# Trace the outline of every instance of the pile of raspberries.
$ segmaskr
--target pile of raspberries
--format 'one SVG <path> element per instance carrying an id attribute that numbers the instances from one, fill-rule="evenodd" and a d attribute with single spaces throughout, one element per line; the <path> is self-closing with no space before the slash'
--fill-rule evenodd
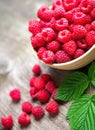
<path id="1" fill-rule="evenodd" d="M 40 120 L 44 115 L 46 110 L 50 115 L 57 115 L 59 111 L 59 107 L 58 103 L 59 101 L 55 99 L 58 89 L 56 86 L 55 82 L 52 79 L 51 75 L 46 73 L 41 73 L 41 68 L 39 64 L 35 64 L 32 69 L 33 74 L 34 74 L 30 79 L 29 84 L 30 88 L 29 93 L 32 99 L 35 100 L 39 100 L 41 105 L 39 105 L 33 106 L 33 103 L 27 100 L 27 101 L 22 102 L 21 109 L 22 107 L 22 111 L 18 117 L 18 121 L 19 125 L 24 127 L 25 126 L 29 125 L 31 123 L 31 119 L 30 114 L 32 114 L 33 115 L 35 120 Z M 14 123 L 12 115 L 6 115 L 8 116 L 1 117 L 1 123 L 5 130 L 10 130 L 13 126 Z M 17 103 L 18 102 L 21 100 L 21 92 L 19 88 L 15 88 L 9 92 L 10 97 L 12 100 L 12 101 Z M 42 106 L 42 104 L 45 104 L 45 109 Z"/>
<path id="2" fill-rule="evenodd" d="M 40 59 L 47 64 L 60 63 L 62 63 L 70 61 L 79 57 L 85 53 L 88 50 L 95 44 L 95 0 L 54 0 L 50 8 L 46 6 L 42 6 L 37 12 L 37 14 L 38 20 L 33 19 L 29 21 L 29 25 L 28 29 L 32 34 L 31 38 L 31 42 L 32 46 L 37 53 L 37 55 L 39 58 Z"/>

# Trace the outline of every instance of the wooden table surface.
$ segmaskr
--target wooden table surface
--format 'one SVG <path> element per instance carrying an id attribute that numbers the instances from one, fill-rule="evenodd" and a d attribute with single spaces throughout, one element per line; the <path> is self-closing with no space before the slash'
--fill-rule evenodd
<path id="1" fill-rule="evenodd" d="M 29 40 L 30 34 L 27 30 L 28 21 L 33 18 L 36 18 L 36 12 L 38 8 L 42 5 L 50 5 L 52 1 L 53 0 L 0 0 L 0 54 L 5 54 L 3 55 L 9 56 L 13 63 L 12 69 L 11 70 L 8 74 L 0 75 L 0 117 L 12 114 L 14 119 L 14 125 L 12 129 L 13 130 L 64 130 L 70 130 L 70 128 L 68 122 L 67 122 L 65 117 L 69 106 L 69 103 L 64 103 L 60 105 L 60 110 L 59 114 L 55 117 L 49 116 L 47 112 L 45 112 L 45 116 L 39 121 L 35 121 L 32 115 L 30 116 L 31 118 L 31 124 L 27 127 L 22 128 L 18 125 L 17 120 L 18 115 L 21 113 L 21 104 L 22 102 L 27 100 L 32 102 L 34 106 L 35 105 L 40 104 L 39 102 L 33 102 L 30 97 L 29 92 L 29 81 L 30 77 L 34 74 L 31 71 L 32 66 L 36 63 L 40 62 L 34 57 L 32 52 L 31 49 L 30 41 Z M 40 63 L 43 72 L 46 73 L 46 72 L 51 74 L 57 85 L 59 86 L 64 77 L 70 71 L 59 70 L 53 69 L 46 66 Z M 9 95 L 10 90 L 17 87 L 20 88 L 22 96 L 21 99 L 22 100 L 18 103 L 13 103 L 10 98 Z M 0 123 L 0 130 L 2 130 L 2 127 Z M 0 59 L 1 64 L 2 63 L 2 59 Z M 44 104 L 43 107 L 45 106 Z"/>

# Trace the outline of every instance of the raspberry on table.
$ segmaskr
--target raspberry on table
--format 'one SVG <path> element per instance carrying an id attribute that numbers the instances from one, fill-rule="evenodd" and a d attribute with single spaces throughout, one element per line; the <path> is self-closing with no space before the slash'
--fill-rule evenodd
<path id="1" fill-rule="evenodd" d="M 32 72 L 37 75 L 39 75 L 41 72 L 41 68 L 39 64 L 35 64 L 32 69 Z"/>
<path id="2" fill-rule="evenodd" d="M 29 115 L 27 113 L 23 112 L 19 115 L 18 119 L 18 123 L 22 126 L 28 126 L 26 125 L 30 124 L 31 121 Z"/>
<path id="3" fill-rule="evenodd" d="M 45 103 L 49 101 L 50 97 L 50 94 L 47 90 L 43 89 L 44 90 L 40 90 L 37 94 L 37 96 L 38 100 L 42 103 Z"/>
<path id="4" fill-rule="evenodd" d="M 71 56 L 64 51 L 62 50 L 58 50 L 60 51 L 56 52 L 55 57 L 56 62 L 58 63 L 62 63 L 66 62 L 71 61 L 72 57 L 71 59 Z"/>
<path id="5" fill-rule="evenodd" d="M 76 42 L 77 46 L 81 49 L 86 49 L 87 48 L 87 44 L 85 40 L 83 39 L 84 40 L 79 40 Z"/>
<path id="6" fill-rule="evenodd" d="M 20 101 L 21 97 L 21 93 L 19 89 L 18 88 L 14 88 L 16 89 L 11 90 L 9 94 L 13 101 L 17 102 Z"/>
<path id="7" fill-rule="evenodd" d="M 66 18 L 62 18 L 58 20 L 57 20 L 55 24 L 55 27 L 57 31 L 59 31 L 63 30 L 67 28 L 69 24 L 67 19 Z"/>
<path id="8" fill-rule="evenodd" d="M 45 108 L 47 112 L 48 112 L 52 115 L 57 115 L 59 111 L 59 107 L 57 102 L 53 100 L 54 101 L 49 101 L 51 102 L 47 103 Z"/>
<path id="9" fill-rule="evenodd" d="M 59 31 L 58 36 L 58 41 L 64 43 L 69 41 L 70 39 L 71 41 L 71 32 L 70 31 L 65 29 L 66 30 Z"/>
<path id="10" fill-rule="evenodd" d="M 56 35 L 56 34 L 52 28 L 44 28 L 41 33 L 43 38 L 46 42 L 50 42 L 54 40 Z"/>
<path id="11" fill-rule="evenodd" d="M 11 115 L 7 115 L 9 116 L 1 117 L 1 124 L 3 125 L 4 129 L 8 130 L 12 128 L 13 126 L 13 117 Z"/>
<path id="12" fill-rule="evenodd" d="M 39 56 L 39 59 L 42 59 L 43 54 L 46 50 L 46 48 L 45 47 L 41 47 L 41 49 L 40 47 L 37 53 L 38 58 Z"/>
<path id="13" fill-rule="evenodd" d="M 95 44 L 95 31 L 89 31 L 86 36 L 86 39 L 87 45 L 91 47 L 92 46 Z"/>
<path id="14" fill-rule="evenodd" d="M 35 35 L 36 34 L 40 32 L 41 32 L 41 27 L 39 21 L 38 21 L 34 19 L 33 19 L 29 21 L 29 25 L 28 30 Z"/>
<path id="15" fill-rule="evenodd" d="M 47 49 L 54 52 L 58 51 L 60 48 L 60 43 L 57 41 L 53 41 L 47 44 Z"/>
<path id="16" fill-rule="evenodd" d="M 41 73 L 41 78 L 44 79 L 45 83 L 46 83 L 52 79 L 50 74 L 43 73 L 42 75 Z"/>
<path id="17" fill-rule="evenodd" d="M 56 20 L 57 18 L 57 20 L 64 17 L 65 10 L 64 7 L 60 6 L 59 6 L 55 8 L 54 11 L 54 16 Z"/>
<path id="18" fill-rule="evenodd" d="M 30 87 L 34 87 L 34 85 L 36 78 L 37 77 L 33 76 L 30 78 L 29 85 Z"/>
<path id="19" fill-rule="evenodd" d="M 77 49 L 75 52 L 73 57 L 76 59 L 77 58 L 83 55 L 85 52 L 83 49 Z"/>
<path id="20" fill-rule="evenodd" d="M 75 42 L 76 41 L 71 40 L 70 41 L 63 44 L 63 50 L 69 54 L 69 55 L 73 55 L 75 52 L 77 48 L 77 46 Z"/>
<path id="21" fill-rule="evenodd" d="M 49 50 L 46 51 L 45 50 L 42 56 L 42 61 L 48 64 L 53 64 L 55 61 L 55 56 L 53 52 Z"/>
<path id="22" fill-rule="evenodd" d="M 52 9 L 54 10 L 59 7 L 62 6 L 62 0 L 54 0 L 52 3 Z"/>
<path id="23" fill-rule="evenodd" d="M 51 96 L 53 100 L 57 100 L 55 99 L 58 91 L 58 88 L 55 88 L 53 91 Z"/>
<path id="24" fill-rule="evenodd" d="M 45 89 L 50 93 L 52 93 L 56 87 L 55 83 L 52 81 L 48 81 L 46 85 L 45 84 Z"/>
<path id="25" fill-rule="evenodd" d="M 32 105 L 31 102 L 27 101 L 24 101 L 22 104 L 22 111 L 28 113 L 26 114 L 30 114 L 32 109 Z"/>
<path id="26" fill-rule="evenodd" d="M 37 105 L 39 106 L 34 106 L 32 109 L 32 113 L 35 119 L 37 120 L 41 119 L 44 115 L 44 110 L 41 106 Z"/>
<path id="27" fill-rule="evenodd" d="M 31 99 L 37 99 L 37 92 L 38 90 L 34 87 L 32 87 L 29 92 L 31 97 L 33 98 Z"/>

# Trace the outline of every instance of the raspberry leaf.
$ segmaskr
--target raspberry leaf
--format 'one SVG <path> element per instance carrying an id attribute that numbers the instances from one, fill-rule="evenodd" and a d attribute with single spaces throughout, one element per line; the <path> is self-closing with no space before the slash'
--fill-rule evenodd
<path id="1" fill-rule="evenodd" d="M 71 128 L 71 130 L 95 130 L 95 94 L 94 96 L 86 95 L 85 95 L 80 98 L 74 101 L 70 107 L 67 114 L 67 118 L 69 121 Z"/>
<path id="2" fill-rule="evenodd" d="M 95 86 L 95 63 L 93 62 L 89 68 L 88 73 L 89 78 L 91 83 L 92 83 L 93 86 Z"/>
<path id="3" fill-rule="evenodd" d="M 70 74 L 65 78 L 64 79 L 58 90 L 58 92 L 56 96 L 56 100 L 57 99 L 65 101 L 69 101 L 77 98 L 81 96 L 84 92 L 88 86 L 89 84 L 89 80 L 87 75 L 81 72 L 74 72 Z"/>

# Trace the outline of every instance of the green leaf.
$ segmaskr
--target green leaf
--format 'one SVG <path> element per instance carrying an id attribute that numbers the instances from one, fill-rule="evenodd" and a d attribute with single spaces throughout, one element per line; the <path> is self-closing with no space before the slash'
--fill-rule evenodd
<path id="1" fill-rule="evenodd" d="M 94 96 L 86 95 L 78 99 L 74 102 L 72 104 L 69 109 L 67 114 L 67 118 L 69 121 L 71 128 L 71 130 L 95 130 L 95 94 Z"/>
<path id="2" fill-rule="evenodd" d="M 93 62 L 89 68 L 88 73 L 89 78 L 91 83 L 92 83 L 93 86 L 95 86 L 95 63 Z"/>
<path id="3" fill-rule="evenodd" d="M 70 74 L 65 78 L 64 79 L 58 90 L 58 92 L 56 98 L 57 99 L 65 101 L 69 101 L 75 99 L 79 97 L 83 94 L 85 90 L 88 86 L 89 85 L 89 81 L 88 76 L 81 72 L 75 72 Z"/>

